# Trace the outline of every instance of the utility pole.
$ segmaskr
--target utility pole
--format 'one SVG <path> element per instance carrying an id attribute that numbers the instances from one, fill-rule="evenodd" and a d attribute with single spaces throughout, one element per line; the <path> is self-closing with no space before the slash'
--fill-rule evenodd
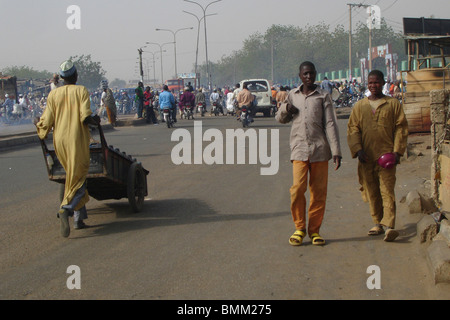
<path id="1" fill-rule="evenodd" d="M 143 51 L 141 47 L 139 50 L 138 48 L 139 58 L 140 70 L 141 82 L 144 83 L 144 73 L 143 68 L 142 55 Z"/>
<path id="2" fill-rule="evenodd" d="M 271 36 L 271 70 L 272 84 L 274 84 L 274 50 L 273 33 Z"/>
<path id="3" fill-rule="evenodd" d="M 349 7 L 349 79 L 351 82 L 352 78 L 352 11 L 353 7 L 357 7 L 359 8 L 363 7 L 366 8 L 371 6 L 369 5 L 365 5 L 361 3 L 357 4 L 352 4 L 351 3 L 347 4 Z M 370 56 L 371 54 L 371 46 L 369 43 L 369 54 Z M 369 62 L 371 65 L 371 57 L 369 56 Z M 369 42 L 371 42 L 370 38 Z M 370 37 L 371 38 L 371 34 Z"/>

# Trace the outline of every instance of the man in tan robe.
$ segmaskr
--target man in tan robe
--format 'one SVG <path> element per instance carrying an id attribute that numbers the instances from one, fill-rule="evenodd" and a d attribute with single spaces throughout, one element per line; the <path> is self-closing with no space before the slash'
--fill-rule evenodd
<path id="1" fill-rule="evenodd" d="M 402 106 L 398 100 L 384 95 L 382 91 L 385 82 L 383 73 L 377 70 L 372 70 L 368 78 L 368 88 L 370 92 L 370 96 L 356 103 L 353 109 L 348 123 L 347 138 L 349 147 L 353 158 L 358 158 L 358 173 L 363 199 L 370 204 L 371 215 L 375 226 L 369 231 L 369 235 L 376 235 L 385 233 L 385 241 L 394 241 L 397 237 L 399 232 L 395 230 L 396 208 L 394 189 L 396 181 L 396 167 L 390 168 L 383 168 L 378 164 L 378 160 L 383 154 L 394 153 L 398 165 L 400 157 L 405 153 L 408 134 L 408 124 Z M 383 227 L 387 228 L 386 232 Z"/>
<path id="2" fill-rule="evenodd" d="M 84 227 L 83 218 L 87 218 L 85 205 L 88 201 L 89 197 L 86 186 L 86 182 L 90 161 L 90 152 L 89 148 L 90 136 L 88 124 L 95 124 L 100 122 L 99 116 L 91 117 L 89 93 L 85 87 L 76 85 L 78 75 L 75 67 L 71 61 L 66 61 L 61 66 L 60 75 L 64 82 L 64 86 L 51 91 L 47 100 L 47 106 L 39 121 L 35 120 L 38 135 L 40 139 L 45 139 L 53 128 L 53 141 L 56 155 L 66 172 L 65 191 L 59 212 L 59 216 L 61 223 L 61 235 L 68 238 L 70 231 L 68 217 L 74 215 L 76 229 Z"/>

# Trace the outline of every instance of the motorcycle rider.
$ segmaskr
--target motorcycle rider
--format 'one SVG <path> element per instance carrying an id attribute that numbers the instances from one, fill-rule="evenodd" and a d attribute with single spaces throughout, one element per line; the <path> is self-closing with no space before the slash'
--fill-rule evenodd
<path id="1" fill-rule="evenodd" d="M 189 87 L 186 87 L 180 98 L 179 106 L 181 111 L 187 106 L 191 106 L 189 107 L 192 113 L 195 107 L 196 98 L 192 92 L 190 91 Z"/>
<path id="2" fill-rule="evenodd" d="M 4 109 L 5 107 L 5 117 L 6 119 L 10 119 L 13 109 L 15 100 L 9 98 L 9 94 L 5 94 L 5 100 L 2 106 Z"/>
<path id="3" fill-rule="evenodd" d="M 177 122 L 176 117 L 176 104 L 175 99 L 173 95 L 169 90 L 168 86 L 164 84 L 163 90 L 159 95 L 159 99 L 160 113 L 161 121 L 164 122 L 163 111 L 165 108 L 169 108 L 171 111 L 172 118 L 174 122 Z"/>
<path id="4" fill-rule="evenodd" d="M 26 117 L 29 111 L 29 101 L 26 94 L 25 95 L 21 94 L 19 96 L 19 107 L 24 118 Z"/>
<path id="5" fill-rule="evenodd" d="M 248 109 L 249 115 L 253 116 L 253 108 L 252 108 L 255 96 L 248 90 L 248 86 L 245 82 L 242 89 L 237 96 L 238 108 L 236 112 L 237 116 L 238 116 L 238 120 L 240 120 L 241 110 L 245 105 Z M 253 122 L 253 118 L 251 121 Z"/>
<path id="6" fill-rule="evenodd" d="M 123 90 L 122 95 L 120 98 L 120 102 L 122 106 L 122 113 L 124 114 L 128 114 L 130 111 L 130 103 L 131 99 L 127 92 Z"/>
<path id="7" fill-rule="evenodd" d="M 223 109 L 221 104 L 220 101 L 221 99 L 219 94 L 217 91 L 217 89 L 214 89 L 212 94 L 210 96 L 211 109 L 210 110 L 210 115 L 212 115 L 213 109 L 213 105 L 215 102 L 217 106 L 216 106 L 219 110 L 219 111 L 223 116 L 224 114 Z"/>
<path id="8" fill-rule="evenodd" d="M 233 115 L 235 113 L 235 109 L 233 97 L 233 90 L 232 88 L 228 91 L 227 96 L 226 105 L 227 111 L 227 115 L 229 114 Z"/>
<path id="9" fill-rule="evenodd" d="M 206 97 L 204 93 L 202 92 L 202 88 L 200 88 L 199 87 L 198 92 L 195 97 L 195 105 L 198 106 L 200 102 L 201 103 L 203 104 L 204 108 L 206 108 Z M 196 113 L 198 113 L 198 109 L 197 108 Z"/>

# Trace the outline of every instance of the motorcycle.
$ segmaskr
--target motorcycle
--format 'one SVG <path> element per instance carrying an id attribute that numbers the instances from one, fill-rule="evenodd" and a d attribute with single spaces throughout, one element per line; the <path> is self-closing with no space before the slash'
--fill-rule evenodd
<path id="1" fill-rule="evenodd" d="M 183 111 L 181 115 L 182 120 L 183 118 L 186 119 L 190 120 L 192 118 L 193 120 L 193 114 L 191 110 L 191 106 L 190 105 L 186 105 L 185 107 L 184 105 Z"/>
<path id="2" fill-rule="evenodd" d="M 1 123 L 5 123 L 7 122 L 6 115 L 6 107 L 0 107 L 0 121 Z"/>
<path id="3" fill-rule="evenodd" d="M 16 121 L 18 121 L 22 119 L 24 114 L 22 106 L 18 104 L 14 104 L 13 109 L 13 111 L 11 113 L 11 120 Z"/>
<path id="4" fill-rule="evenodd" d="M 241 113 L 240 120 L 242 124 L 243 128 L 248 127 L 252 121 L 251 117 L 250 116 L 250 111 L 247 106 L 243 106 L 241 110 Z"/>
<path id="5" fill-rule="evenodd" d="M 163 116 L 164 120 L 166 123 L 168 128 L 169 128 L 173 127 L 174 123 L 172 116 L 172 111 L 168 108 L 164 108 L 163 111 Z"/>
<path id="6" fill-rule="evenodd" d="M 215 116 L 218 116 L 219 114 L 219 107 L 217 102 L 213 102 L 211 113 L 212 114 L 214 113 Z"/>
<path id="7" fill-rule="evenodd" d="M 270 114 L 272 117 L 276 117 L 275 116 L 278 110 L 278 108 L 276 100 L 272 100 L 271 103 Z"/>
<path id="8" fill-rule="evenodd" d="M 120 113 L 123 114 L 129 114 L 131 112 L 130 103 L 129 99 L 125 98 L 121 101 L 121 108 Z"/>
<path id="9" fill-rule="evenodd" d="M 201 117 L 204 117 L 205 111 L 205 105 L 204 107 L 203 103 L 198 103 L 197 107 L 199 111 L 199 112 L 201 115 Z"/>

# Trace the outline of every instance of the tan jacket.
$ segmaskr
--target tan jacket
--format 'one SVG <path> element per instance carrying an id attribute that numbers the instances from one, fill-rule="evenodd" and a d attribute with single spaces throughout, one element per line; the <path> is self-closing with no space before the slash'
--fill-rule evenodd
<path id="1" fill-rule="evenodd" d="M 288 95 L 288 92 L 286 91 L 279 91 L 276 96 L 277 106 L 280 106 L 281 103 L 283 103 Z"/>
<path id="2" fill-rule="evenodd" d="M 292 125 L 290 138 L 291 156 L 291 160 L 316 162 L 329 161 L 334 156 L 342 156 L 341 152 L 337 122 L 336 112 L 331 100 L 329 93 L 317 86 L 316 90 L 308 95 L 302 94 L 301 87 L 290 91 L 284 103 L 282 103 L 276 115 L 276 120 L 282 123 L 288 123 L 292 121 Z M 296 107 L 300 112 L 293 116 L 286 108 L 288 103 Z"/>
<path id="3" fill-rule="evenodd" d="M 239 104 L 239 106 L 241 109 L 243 105 L 244 106 L 250 107 L 254 99 L 254 97 L 248 89 L 242 89 L 244 90 L 240 91 L 237 97 L 237 100 Z"/>
<path id="4" fill-rule="evenodd" d="M 368 98 L 358 101 L 353 108 L 348 124 L 347 135 L 348 144 L 353 158 L 357 158 L 357 152 L 362 149 L 367 155 L 370 161 L 377 161 L 380 156 L 386 153 L 395 152 L 403 155 L 406 150 L 408 133 L 408 123 L 402 106 L 398 100 L 391 97 L 386 96 L 376 101 L 378 106 L 374 114 L 370 105 Z"/>

